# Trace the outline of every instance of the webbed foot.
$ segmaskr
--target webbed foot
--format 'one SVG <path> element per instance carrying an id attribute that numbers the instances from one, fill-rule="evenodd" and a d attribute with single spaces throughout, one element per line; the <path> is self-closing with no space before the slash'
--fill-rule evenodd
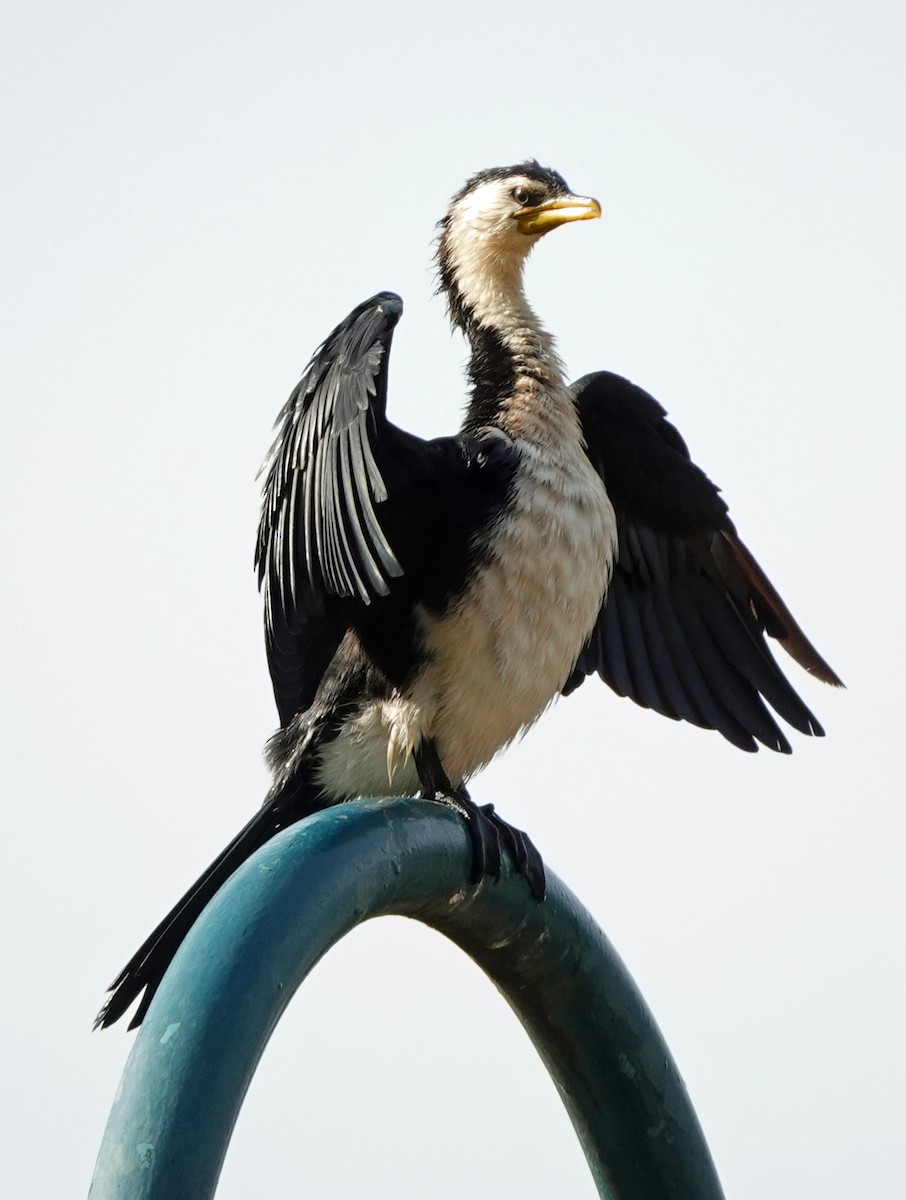
<path id="1" fill-rule="evenodd" d="M 472 882 L 477 883 L 487 876 L 499 881 L 503 851 L 507 851 L 512 856 L 516 871 L 526 879 L 532 893 L 538 901 L 543 900 L 546 890 L 545 872 L 542 857 L 527 834 L 506 822 L 496 812 L 492 803 L 480 807 L 472 801 L 464 787 L 456 788 L 450 782 L 443 769 L 433 743 L 427 740 L 415 752 L 416 763 L 423 786 L 422 797 L 447 805 L 459 814 L 466 823 L 472 843 L 473 853 Z"/>
<path id="2" fill-rule="evenodd" d="M 530 838 L 525 832 L 506 822 L 496 813 L 493 804 L 487 804 L 478 809 L 500 833 L 500 839 L 513 858 L 517 872 L 525 878 L 533 894 L 538 901 L 543 900 L 546 892 L 546 882 L 544 864 L 539 852 Z"/>

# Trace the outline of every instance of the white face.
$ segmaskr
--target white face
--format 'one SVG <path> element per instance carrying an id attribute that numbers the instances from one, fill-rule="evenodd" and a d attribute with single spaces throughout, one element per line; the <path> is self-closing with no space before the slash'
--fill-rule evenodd
<path id="1" fill-rule="evenodd" d="M 480 320 L 497 327 L 511 320 L 516 310 L 527 310 L 522 294 L 522 271 L 526 257 L 541 236 L 522 233 L 515 216 L 524 208 L 524 194 L 540 195 L 539 185 L 520 174 L 505 179 L 489 180 L 472 189 L 451 207 L 444 237 L 448 259 L 455 273 L 460 292 L 467 305 Z"/>
<path id="2" fill-rule="evenodd" d="M 444 224 L 440 247 L 442 265 L 452 278 L 463 306 L 482 322 L 497 326 L 520 323 L 532 315 L 522 290 L 522 272 L 525 259 L 543 234 L 563 223 L 600 216 L 600 206 L 591 198 L 572 195 L 561 181 L 538 179 L 517 170 L 503 178 L 491 178 L 475 185 L 453 203 Z"/>
<path id="3" fill-rule="evenodd" d="M 536 182 L 518 174 L 501 180 L 490 180 L 475 188 L 455 204 L 450 214 L 448 229 L 448 241 L 457 251 L 464 248 L 463 243 L 481 242 L 489 249 L 492 245 L 496 254 L 523 260 L 541 234 L 526 234 L 520 230 L 516 217 L 530 199 L 541 198 L 543 188 Z"/>

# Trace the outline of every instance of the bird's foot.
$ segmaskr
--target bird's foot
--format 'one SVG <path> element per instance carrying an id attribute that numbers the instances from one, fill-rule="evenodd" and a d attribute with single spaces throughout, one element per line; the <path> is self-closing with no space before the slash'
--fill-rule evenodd
<path id="1" fill-rule="evenodd" d="M 496 813 L 493 804 L 487 804 L 477 809 L 499 833 L 502 844 L 511 853 L 517 872 L 525 878 L 533 894 L 538 901 L 543 900 L 546 892 L 546 881 L 544 864 L 539 852 L 530 838 L 525 832 L 506 822 Z"/>
<path id="2" fill-rule="evenodd" d="M 540 901 L 544 898 L 546 889 L 544 865 L 539 853 L 527 835 L 498 816 L 492 804 L 478 806 L 471 799 L 464 786 L 454 787 L 446 775 L 433 741 L 427 738 L 415 750 L 415 759 L 422 786 L 422 797 L 447 805 L 462 817 L 470 834 L 473 850 L 473 882 L 477 883 L 487 876 L 500 880 L 503 851 L 509 851 L 517 872 L 525 878 L 535 898 Z"/>
<path id="3" fill-rule="evenodd" d="M 497 814 L 492 804 L 481 806 L 475 804 L 463 790 L 437 791 L 431 798 L 451 808 L 461 816 L 465 822 L 471 838 L 473 853 L 472 882 L 478 883 L 487 876 L 499 881 L 501 876 L 503 852 L 509 851 L 517 872 L 525 878 L 537 901 L 543 900 L 546 889 L 545 873 L 542 858 L 527 834 L 506 822 Z"/>
<path id="4" fill-rule="evenodd" d="M 475 803 L 469 797 L 467 791 L 452 789 L 438 792 L 430 798 L 450 808 L 463 818 L 468 830 L 472 844 L 473 856 L 472 882 L 479 883 L 486 875 L 498 881 L 501 875 L 502 849 L 500 832 Z"/>

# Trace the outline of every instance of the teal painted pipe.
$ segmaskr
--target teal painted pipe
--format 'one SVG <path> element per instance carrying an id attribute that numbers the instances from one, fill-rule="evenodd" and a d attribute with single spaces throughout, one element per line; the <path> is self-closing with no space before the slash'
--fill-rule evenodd
<path id="1" fill-rule="evenodd" d="M 357 801 L 331 808 L 282 831 L 243 865 L 211 902 L 177 953 L 137 1036 L 105 1131 L 89 1200 L 201 1200 L 213 1196 L 231 1134 L 244 1096 L 270 1034 L 295 991 L 321 956 L 348 931 L 370 917 L 395 913 L 418 919 L 447 935 L 479 964 L 511 1004 L 552 1076 L 581 1142 L 600 1195 L 610 1200 L 724 1200 L 706 1144 L 678 1071 L 646 1005 L 610 943 L 572 893 L 549 872 L 547 899 L 538 905 L 522 879 L 506 872 L 500 883 L 468 884 L 471 855 L 468 833 L 459 817 L 439 804 L 407 800 Z"/>

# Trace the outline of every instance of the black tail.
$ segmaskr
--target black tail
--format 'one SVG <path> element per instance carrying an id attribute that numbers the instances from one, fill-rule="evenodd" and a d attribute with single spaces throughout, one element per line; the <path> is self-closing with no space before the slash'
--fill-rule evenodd
<path id="1" fill-rule="evenodd" d="M 242 863 L 281 829 L 325 806 L 310 778 L 300 782 L 298 778 L 265 801 L 262 807 L 191 887 L 146 940 L 110 986 L 108 999 L 95 1019 L 94 1028 L 105 1028 L 117 1021 L 144 990 L 140 1003 L 129 1025 L 130 1030 L 139 1026 L 174 955 L 200 914 L 222 885 Z"/>

